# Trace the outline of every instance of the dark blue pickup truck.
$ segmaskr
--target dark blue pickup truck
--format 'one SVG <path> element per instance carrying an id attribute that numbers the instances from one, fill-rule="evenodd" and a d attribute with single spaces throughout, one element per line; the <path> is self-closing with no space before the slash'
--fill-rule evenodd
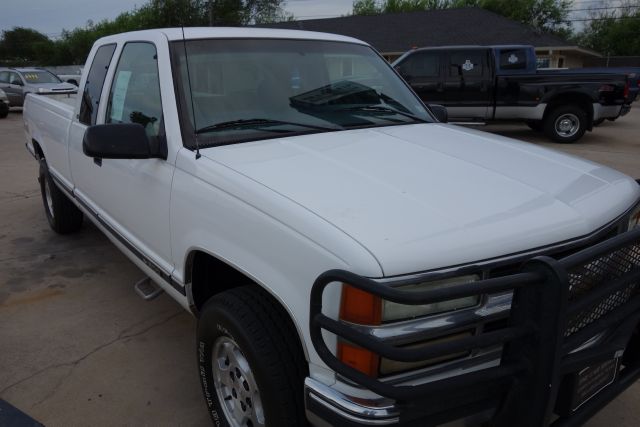
<path id="1" fill-rule="evenodd" d="M 542 131 L 554 141 L 569 143 L 578 140 L 588 130 L 603 119 L 615 119 L 627 113 L 634 94 L 630 89 L 630 80 L 626 73 L 600 70 L 537 70 L 535 52 L 532 46 L 511 45 L 507 46 L 452 46 L 415 49 L 406 53 L 392 64 L 425 103 L 445 105 L 452 121 L 487 122 L 497 120 L 524 120 L 531 128 Z"/>

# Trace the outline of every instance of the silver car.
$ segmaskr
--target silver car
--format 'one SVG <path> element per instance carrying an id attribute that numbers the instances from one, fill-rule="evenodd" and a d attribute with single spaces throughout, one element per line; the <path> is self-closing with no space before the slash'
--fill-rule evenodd
<path id="1" fill-rule="evenodd" d="M 54 74 L 46 70 L 38 68 L 0 68 L 0 89 L 4 90 L 9 99 L 9 102 L 12 107 L 22 107 L 26 94 L 31 93 L 73 93 L 77 91 L 77 86 L 72 84 L 63 82 Z"/>
<path id="2" fill-rule="evenodd" d="M 7 96 L 5 92 L 1 89 L 0 90 L 0 118 L 6 118 L 9 112 L 9 101 Z"/>

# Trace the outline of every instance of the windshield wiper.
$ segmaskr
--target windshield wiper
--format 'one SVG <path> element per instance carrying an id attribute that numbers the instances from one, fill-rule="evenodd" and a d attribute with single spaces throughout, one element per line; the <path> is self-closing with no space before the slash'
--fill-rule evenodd
<path id="1" fill-rule="evenodd" d="M 355 106 L 344 108 L 339 111 L 363 111 L 388 113 L 397 114 L 420 122 L 427 123 L 427 121 L 419 117 L 412 114 L 408 113 L 389 107 L 382 105 L 365 105 L 361 106 Z"/>
<path id="2" fill-rule="evenodd" d="M 253 126 L 258 128 L 282 125 L 288 125 L 302 127 L 315 130 L 328 131 L 338 130 L 340 128 L 333 128 L 308 124 L 260 118 L 255 118 L 253 119 L 241 119 L 218 123 L 201 128 L 196 130 L 195 133 L 199 134 L 218 131 L 218 130 L 235 129 L 239 129 Z M 278 130 L 278 131 L 272 130 L 271 131 L 282 132 L 284 131 Z"/>

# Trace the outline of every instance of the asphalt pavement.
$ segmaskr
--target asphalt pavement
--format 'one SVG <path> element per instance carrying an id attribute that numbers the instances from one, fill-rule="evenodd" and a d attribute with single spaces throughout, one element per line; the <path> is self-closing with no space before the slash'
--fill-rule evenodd
<path id="1" fill-rule="evenodd" d="M 0 119 L 0 398 L 47 426 L 105 425 L 202 426 L 210 425 L 198 382 L 194 339 L 195 319 L 165 294 L 150 302 L 143 301 L 133 290 L 133 284 L 144 275 L 130 262 L 88 221 L 80 233 L 61 237 L 49 229 L 44 213 L 37 179 L 38 165 L 26 150 L 21 112 L 13 111 L 7 119 Z M 486 126 L 481 129 L 547 146 L 603 163 L 640 179 L 640 104 L 636 103 L 631 113 L 615 123 L 606 122 L 577 143 L 570 145 L 551 144 L 542 136 L 519 124 Z M 635 384 L 588 423 L 588 427 L 635 427 L 640 425 L 640 384 Z"/>

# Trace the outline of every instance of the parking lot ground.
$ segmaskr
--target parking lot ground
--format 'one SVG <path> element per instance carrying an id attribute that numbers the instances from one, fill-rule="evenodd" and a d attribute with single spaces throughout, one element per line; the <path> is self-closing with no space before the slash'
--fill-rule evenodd
<path id="1" fill-rule="evenodd" d="M 149 303 L 144 301 L 133 291 L 133 284 L 143 276 L 95 227 L 87 222 L 80 233 L 61 237 L 50 230 L 45 218 L 37 180 L 38 165 L 25 149 L 21 112 L 12 112 L 8 118 L 0 121 L 0 397 L 47 426 L 107 425 L 204 426 L 209 424 L 199 387 L 195 361 L 194 338 L 195 320 L 164 294 Z M 489 126 L 481 129 L 555 148 L 609 165 L 635 177 L 640 177 L 640 105 L 636 104 L 630 114 L 614 123 L 607 122 L 574 145 L 552 144 L 522 125 Z M 636 427 L 640 418 L 640 385 L 636 384 L 628 390 L 590 421 L 588 427 Z"/>

